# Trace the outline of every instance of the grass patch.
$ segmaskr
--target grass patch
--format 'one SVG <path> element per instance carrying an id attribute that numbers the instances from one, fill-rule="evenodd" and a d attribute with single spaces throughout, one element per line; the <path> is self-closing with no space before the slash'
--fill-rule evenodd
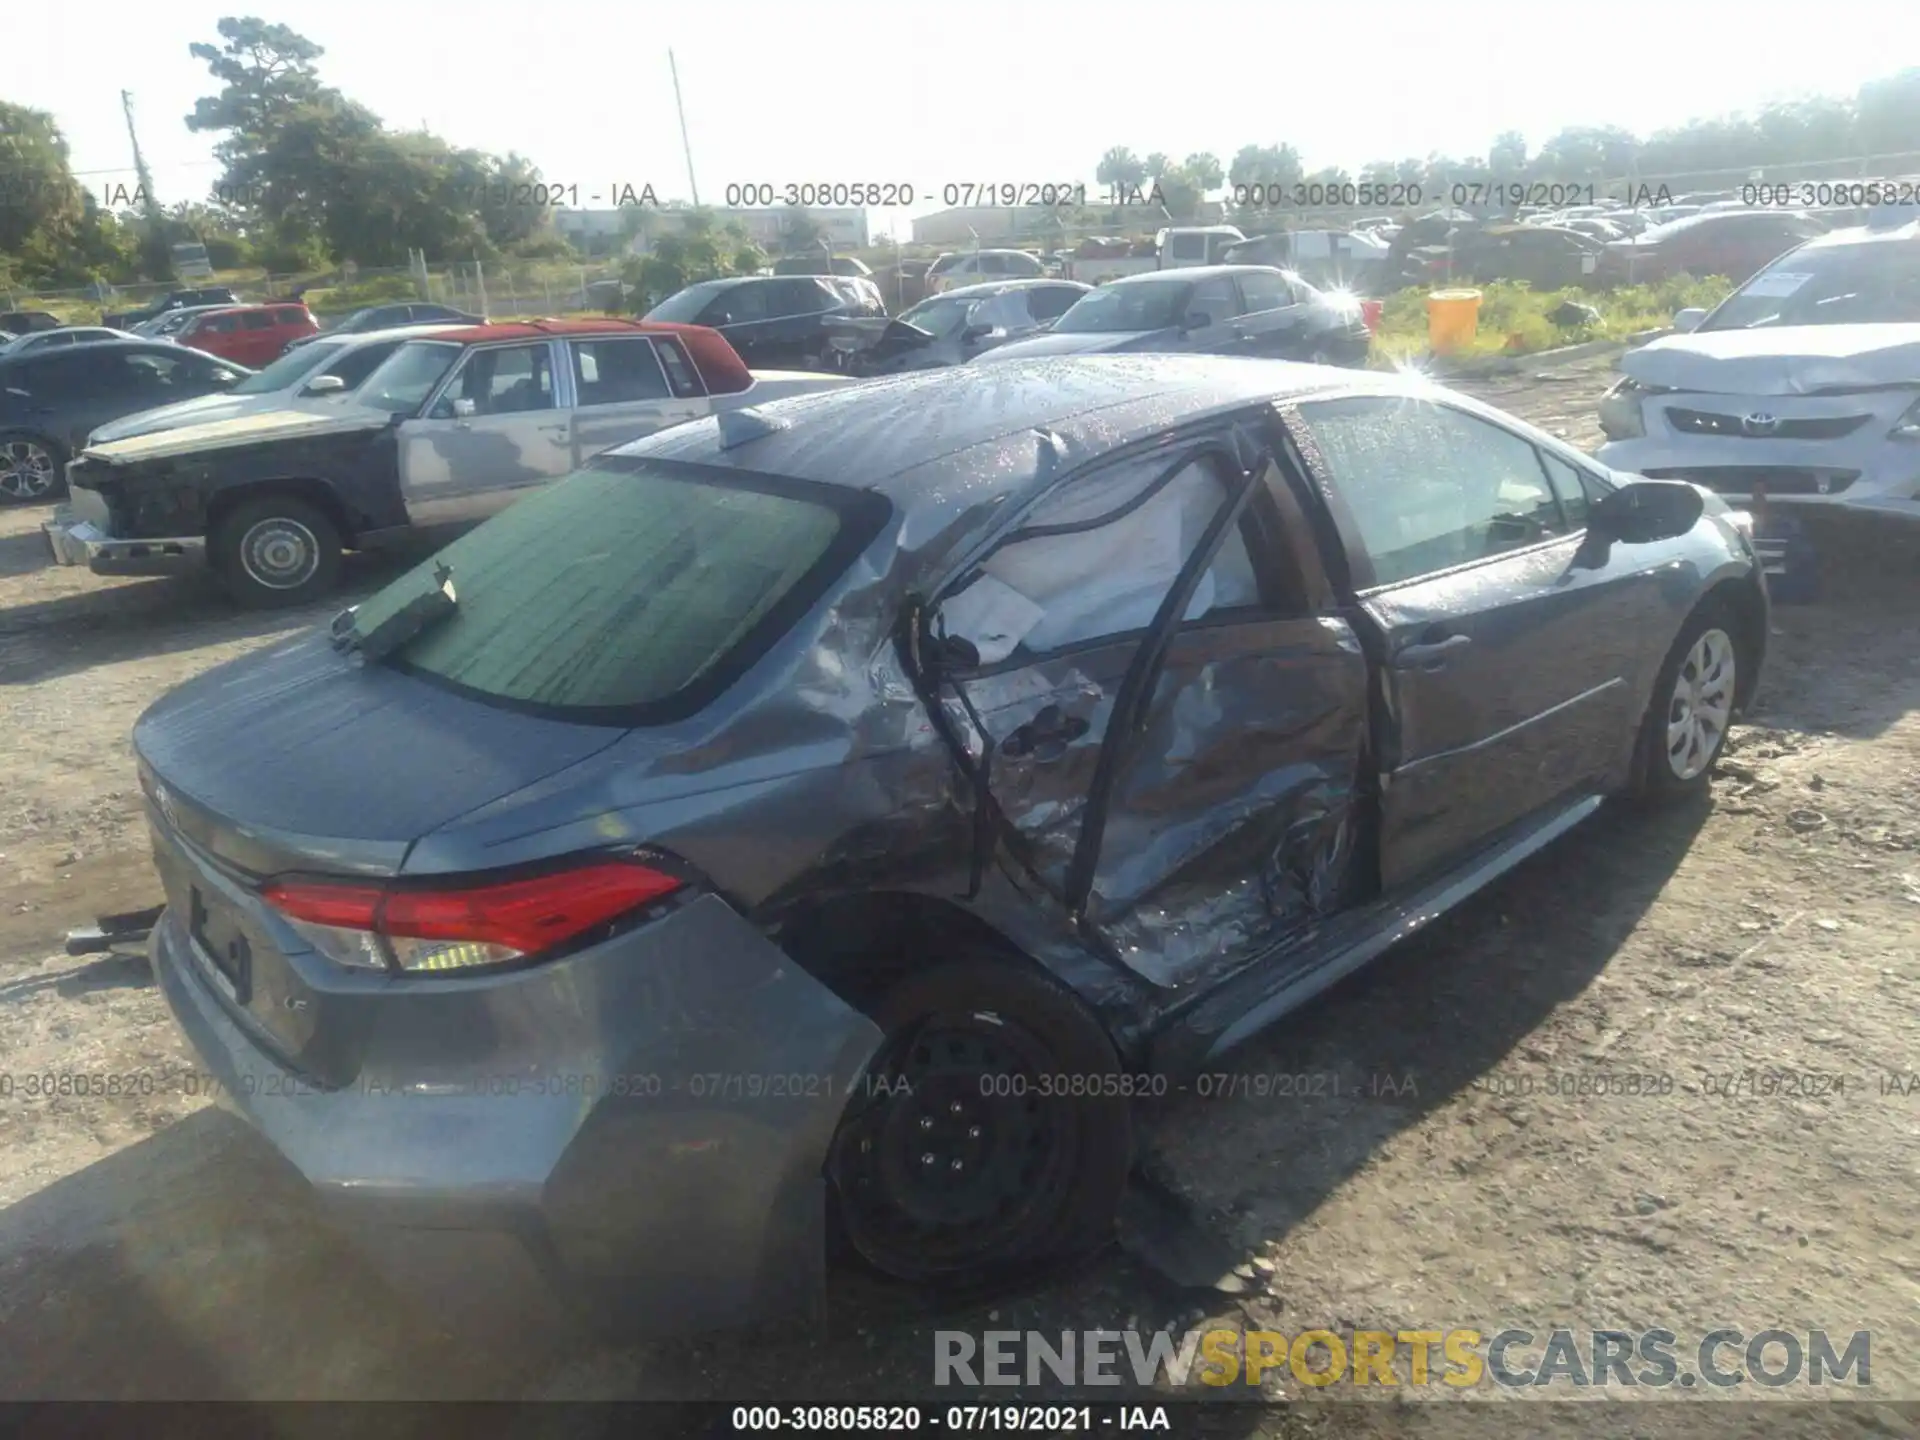
<path id="1" fill-rule="evenodd" d="M 1574 288 L 1535 292 L 1527 282 L 1498 281 L 1470 287 L 1482 293 L 1475 339 L 1454 354 L 1465 356 L 1524 354 L 1597 340 L 1623 340 L 1632 334 L 1669 325 L 1676 310 L 1693 306 L 1712 307 L 1734 288 L 1719 276 L 1699 280 L 1684 276 L 1654 284 L 1621 287 L 1601 292 Z M 1427 289 L 1416 287 L 1386 297 L 1373 349 L 1376 359 L 1389 363 L 1428 356 Z M 1600 313 L 1598 322 L 1568 326 L 1555 324 L 1549 314 L 1568 301 L 1592 307 Z"/>

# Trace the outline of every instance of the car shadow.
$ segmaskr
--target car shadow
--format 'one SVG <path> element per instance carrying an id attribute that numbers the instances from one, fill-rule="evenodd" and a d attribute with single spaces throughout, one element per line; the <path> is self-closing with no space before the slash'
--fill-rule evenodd
<path id="1" fill-rule="evenodd" d="M 0 1213 L 0 1314 L 35 1316 L 0 1347 L 0 1393 L 19 1399 L 418 1398 L 960 1404 L 1153 1402 L 1167 1397 L 1126 1389 L 935 1389 L 937 1331 L 1139 1329 L 1261 1323 L 1257 1303 L 1204 1292 L 1116 1249 L 1072 1271 L 960 1296 L 925 1297 L 843 1270 L 824 1326 L 785 1322 L 735 1334 L 639 1344 L 586 1340 L 561 1328 L 524 1324 L 493 1332 L 475 1315 L 432 1314 L 386 1285 L 323 1219 L 302 1180 L 261 1138 L 225 1112 L 205 1108 L 44 1188 Z M 1316 1213 L 1380 1148 L 1501 1066 L 1552 1011 L 1589 987 L 1660 893 L 1709 812 L 1704 804 L 1651 816 L 1606 813 L 1218 1067 L 1239 1074 L 1339 1075 L 1353 1100 L 1345 1106 L 1184 1096 L 1147 1119 L 1152 1167 L 1208 1226 L 1229 1258 L 1248 1258 Z M 1275 1433 L 1275 1411 L 1249 1390 L 1206 1408 L 1204 1433 L 1228 1438 Z M 1198 1191 L 1184 1177 L 1204 1172 L 1228 1189 Z M 1368 1076 L 1393 1077 L 1386 1093 L 1367 1093 Z"/>
<path id="2" fill-rule="evenodd" d="M 1920 703 L 1920 659 L 1912 642 L 1912 619 L 1920 607 L 1920 527 L 1875 524 L 1854 516 L 1824 517 L 1806 526 L 1816 551 L 1811 567 L 1816 591 L 1809 602 L 1780 598 L 1793 594 L 1790 586 L 1776 582 L 1768 660 L 1757 702 L 1747 719 L 1756 728 L 1790 736 L 1868 739 L 1882 734 Z"/>
<path id="3" fill-rule="evenodd" d="M 99 958 L 50 974 L 32 976 L 0 983 L 0 1005 L 16 1003 L 42 991 L 53 990 L 63 998 L 74 998 L 104 990 L 150 987 L 154 982 L 151 968 L 144 954 L 110 953 Z"/>
<path id="4" fill-rule="evenodd" d="M 209 1106 L 0 1210 L 0 1313 L 34 1321 L 7 1325 L 8 1343 L 0 1348 L 0 1393 L 12 1400 L 504 1399 L 545 1351 L 539 1334 L 483 1350 L 384 1286 L 346 1241 L 322 1222 L 303 1180 L 242 1122 Z"/>
<path id="5" fill-rule="evenodd" d="M 36 529 L 25 533 L 0 536 L 0 578 L 24 576 L 54 564 L 46 537 Z"/>
<path id="6" fill-rule="evenodd" d="M 855 1272 L 838 1274 L 827 1338 L 724 1337 L 706 1347 L 700 1368 L 738 1379 L 746 1403 L 834 1400 L 846 1392 L 845 1339 L 864 1336 L 865 1395 L 894 1401 L 937 1397 L 949 1403 L 1130 1403 L 1160 1399 L 1128 1382 L 1108 1389 L 1060 1384 L 958 1393 L 932 1389 L 937 1332 L 1035 1331 L 1050 1337 L 1097 1328 L 1181 1332 L 1218 1325 L 1296 1329 L 1341 1318 L 1288 1314 L 1283 1326 L 1259 1283 L 1223 1294 L 1236 1264 L 1251 1278 L 1261 1251 L 1315 1215 L 1395 1137 L 1517 1062 L 1510 1058 L 1556 1009 L 1581 995 L 1603 971 L 1676 871 L 1712 808 L 1704 801 L 1652 814 L 1614 806 L 1219 1065 L 1211 1094 L 1177 1096 L 1142 1118 L 1146 1153 L 1136 1185 L 1162 1190 L 1188 1213 L 1160 1235 L 1128 1239 L 1123 1205 L 1123 1243 L 1072 1273 L 973 1295 L 926 1295 Z M 1237 1385 L 1224 1390 L 1193 1386 L 1183 1398 L 1231 1396 L 1206 1407 L 1213 1434 L 1275 1433 L 1259 1390 Z M 1285 1096 L 1235 1084 L 1236 1077 L 1303 1077 L 1308 1093 Z M 1192 1176 L 1223 1177 L 1229 1188 L 1199 1189 Z M 630 1377 L 652 1371 L 632 1350 Z"/>
<path id="7" fill-rule="evenodd" d="M 320 602 L 292 610 L 238 611 L 209 577 L 200 575 L 157 577 L 0 609 L 0 685 L 30 685 L 125 661 L 189 652 L 229 642 L 287 634 L 324 621 L 343 606 L 358 601 L 420 559 L 418 550 L 398 549 L 346 556 L 339 591 Z"/>
<path id="8" fill-rule="evenodd" d="M 1285 1235 L 1315 1211 L 1385 1143 L 1499 1071 L 1516 1063 L 1545 1074 L 1544 1063 L 1510 1058 L 1556 1009 L 1582 994 L 1598 977 L 1676 871 L 1711 810 L 1704 801 L 1653 814 L 1613 806 L 1331 992 L 1221 1065 L 1208 1097 L 1180 1097 L 1157 1120 L 1158 1163 L 1171 1177 L 1237 1154 L 1239 1163 L 1211 1166 L 1205 1173 L 1245 1178 L 1238 1191 L 1192 1197 L 1227 1218 L 1226 1231 L 1246 1250 Z M 1554 1063 L 1581 1068 L 1570 1056 L 1554 1056 Z"/>

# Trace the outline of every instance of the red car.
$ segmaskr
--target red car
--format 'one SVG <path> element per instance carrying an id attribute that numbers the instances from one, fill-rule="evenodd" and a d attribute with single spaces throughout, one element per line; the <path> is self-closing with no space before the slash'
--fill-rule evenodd
<path id="1" fill-rule="evenodd" d="M 1706 211 L 1651 228 L 1637 236 L 1608 243 L 1600 258 L 1599 273 L 1605 280 L 1629 283 L 1653 283 L 1684 272 L 1699 278 L 1718 274 L 1739 285 L 1779 256 L 1827 230 L 1823 224 L 1804 214 L 1758 210 Z"/>
<path id="2" fill-rule="evenodd" d="M 179 343 L 256 370 L 277 358 L 293 341 L 318 333 L 319 326 L 306 306 L 300 302 L 223 308 L 198 315 L 173 337 Z"/>

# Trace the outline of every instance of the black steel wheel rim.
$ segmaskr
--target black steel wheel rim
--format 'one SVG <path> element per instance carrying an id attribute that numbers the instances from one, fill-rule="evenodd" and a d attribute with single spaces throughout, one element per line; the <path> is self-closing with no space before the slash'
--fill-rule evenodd
<path id="1" fill-rule="evenodd" d="M 1020 1258 L 1050 1227 L 1070 1178 L 1078 1131 L 1074 1099 L 1059 1093 L 1068 1078 L 1054 1073 L 1049 1049 L 1036 1035 L 998 1015 L 984 1013 L 929 1016 L 892 1043 L 863 1086 L 864 1106 L 845 1126 L 836 1150 L 836 1179 L 849 1238 L 868 1260 L 891 1272 L 935 1274 Z"/>

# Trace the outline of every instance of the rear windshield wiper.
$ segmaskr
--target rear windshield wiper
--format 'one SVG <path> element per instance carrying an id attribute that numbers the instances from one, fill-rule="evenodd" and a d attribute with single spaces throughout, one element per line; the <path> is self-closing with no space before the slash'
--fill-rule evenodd
<path id="1" fill-rule="evenodd" d="M 357 653 L 365 663 L 384 658 L 456 610 L 457 602 L 450 567 L 440 562 L 433 571 L 434 585 L 407 602 L 370 630 L 362 631 L 358 623 L 358 607 L 347 608 L 335 616 L 329 626 L 329 642 L 341 653 Z"/>

